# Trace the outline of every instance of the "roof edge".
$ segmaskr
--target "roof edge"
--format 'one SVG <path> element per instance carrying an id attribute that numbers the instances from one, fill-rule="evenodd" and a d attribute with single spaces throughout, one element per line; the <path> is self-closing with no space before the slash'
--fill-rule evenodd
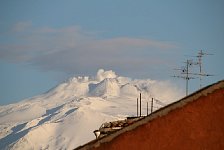
<path id="1" fill-rule="evenodd" d="M 215 91 L 220 89 L 224 89 L 224 79 L 213 84 L 207 86 L 185 97 L 160 109 L 143 118 L 136 122 L 115 132 L 114 133 L 98 139 L 93 140 L 83 145 L 76 148 L 75 150 L 85 150 L 90 149 L 95 147 L 99 147 L 101 144 L 109 142 L 118 136 L 124 133 L 134 129 L 151 121 L 159 117 L 167 115 L 171 111 L 184 106 L 191 102 L 192 102 L 198 99 L 199 97 L 206 96 L 209 94 L 213 93 Z"/>

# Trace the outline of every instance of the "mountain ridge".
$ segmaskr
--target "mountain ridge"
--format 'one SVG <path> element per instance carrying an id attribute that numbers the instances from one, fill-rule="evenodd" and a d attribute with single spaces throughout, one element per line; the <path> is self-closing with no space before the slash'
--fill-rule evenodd
<path id="1" fill-rule="evenodd" d="M 129 78 L 116 75 L 112 70 L 106 71 L 100 69 L 97 73 L 96 77 L 73 77 L 55 87 L 46 93 L 17 103 L 0 107 L 0 149 L 72 149 L 95 138 L 93 132 L 96 129 L 104 122 L 122 119 L 128 116 L 135 116 L 136 112 L 136 99 L 141 91 L 143 96 L 142 99 L 143 104 L 150 100 L 151 96 L 156 97 L 167 104 L 176 100 L 183 95 L 181 92 L 169 82 L 165 81 L 145 80 L 133 80 Z M 142 111 L 146 112 L 145 106 Z M 162 107 L 157 104 L 154 104 L 158 107 Z M 161 89 L 166 91 L 159 92 Z"/>

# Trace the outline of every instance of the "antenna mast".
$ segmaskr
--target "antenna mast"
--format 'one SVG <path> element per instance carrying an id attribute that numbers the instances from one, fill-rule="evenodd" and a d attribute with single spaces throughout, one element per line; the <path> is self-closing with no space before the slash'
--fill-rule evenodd
<path id="1" fill-rule="evenodd" d="M 188 60 L 184 63 L 186 63 L 186 65 L 184 69 L 174 69 L 176 70 L 180 70 L 181 71 L 181 75 L 175 75 L 171 77 L 174 77 L 181 78 L 185 80 L 186 80 L 186 97 L 188 94 L 188 81 L 191 79 L 195 79 L 195 78 L 188 75 L 193 74 L 189 72 L 189 67 L 192 66 L 193 62 L 192 60 Z"/>
<path id="2" fill-rule="evenodd" d="M 214 76 L 209 74 L 203 73 L 202 68 L 202 57 L 206 55 L 212 55 L 214 54 L 209 54 L 204 52 L 201 50 L 199 51 L 197 56 L 193 56 L 193 57 L 197 57 L 198 58 L 197 62 L 195 62 L 192 60 L 188 60 L 184 63 L 186 63 L 186 66 L 182 69 L 173 69 L 175 70 L 179 70 L 181 71 L 180 75 L 175 75 L 171 77 L 176 77 L 185 79 L 186 81 L 186 95 L 188 95 L 188 80 L 197 78 L 193 76 L 195 76 L 199 76 L 200 80 L 200 88 L 202 88 L 202 77 L 209 76 Z M 199 65 L 199 73 L 197 73 L 189 72 L 189 67 L 193 65 Z M 192 75 L 192 76 L 188 76 L 191 75 Z"/>
<path id="3" fill-rule="evenodd" d="M 201 50 L 199 50 L 198 55 L 195 57 L 198 57 L 198 62 L 197 63 L 199 66 L 199 74 L 195 74 L 195 75 L 199 75 L 200 81 L 200 88 L 202 88 L 202 77 L 205 76 L 214 76 L 212 75 L 203 73 L 202 70 L 202 57 L 206 55 L 212 55 L 214 54 L 209 54 L 204 52 Z"/>

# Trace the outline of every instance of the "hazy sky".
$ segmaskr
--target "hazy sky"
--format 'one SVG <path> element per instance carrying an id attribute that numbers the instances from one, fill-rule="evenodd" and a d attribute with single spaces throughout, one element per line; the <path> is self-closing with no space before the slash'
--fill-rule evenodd
<path id="1" fill-rule="evenodd" d="M 1 71 L 0 78 L 0 105 L 15 102 L 45 92 L 68 77 L 75 75 L 95 75 L 98 69 L 102 68 L 106 70 L 110 69 L 114 70 L 117 74 L 134 78 L 148 78 L 158 80 L 170 80 L 180 87 L 184 89 L 185 84 L 184 80 L 171 78 L 170 76 L 175 74 L 173 69 L 184 66 L 183 62 L 194 57 L 188 57 L 185 55 L 196 55 L 200 49 L 215 55 L 204 57 L 203 64 L 203 68 L 206 73 L 214 74 L 214 77 L 205 78 L 202 85 L 207 85 L 224 78 L 223 60 L 224 54 L 224 0 L 218 0 L 150 0 L 72 0 L 61 1 L 57 0 L 6 0 L 0 2 L 0 67 Z M 190 90 L 191 92 L 197 89 L 199 85 L 198 79 L 190 80 Z"/>

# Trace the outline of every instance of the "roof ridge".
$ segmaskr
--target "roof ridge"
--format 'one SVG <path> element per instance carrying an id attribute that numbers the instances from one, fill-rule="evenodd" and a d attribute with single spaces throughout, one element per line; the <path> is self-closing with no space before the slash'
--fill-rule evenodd
<path id="1" fill-rule="evenodd" d="M 170 112 L 175 109 L 183 107 L 189 103 L 192 102 L 202 96 L 206 96 L 211 93 L 212 93 L 217 90 L 222 89 L 224 89 L 224 80 L 222 80 L 207 86 L 179 100 L 164 107 L 160 109 L 155 111 L 149 115 L 140 119 L 132 124 L 121 129 L 108 135 L 98 139 L 93 140 L 89 142 L 84 145 L 77 147 L 75 150 L 89 149 L 95 147 L 99 146 L 100 144 L 105 143 L 110 141 L 121 134 L 134 129 L 151 121 L 159 117 L 167 115 Z"/>

